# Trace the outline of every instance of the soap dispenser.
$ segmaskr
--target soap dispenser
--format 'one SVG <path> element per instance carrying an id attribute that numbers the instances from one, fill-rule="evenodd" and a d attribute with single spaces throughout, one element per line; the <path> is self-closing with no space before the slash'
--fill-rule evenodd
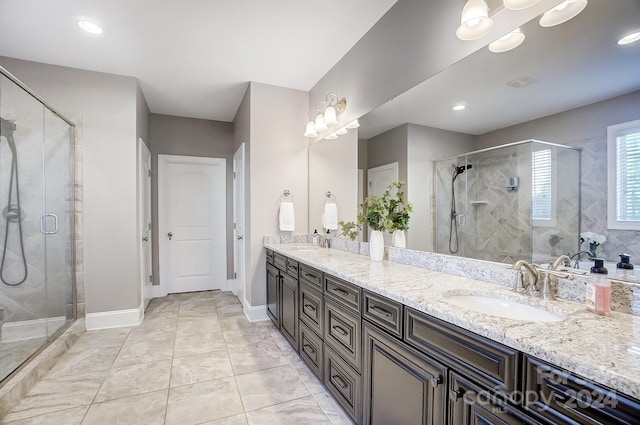
<path id="1" fill-rule="evenodd" d="M 600 258 L 591 258 L 595 263 L 593 267 L 590 268 L 591 280 L 587 285 L 586 294 L 586 306 L 588 310 L 597 314 L 605 316 L 609 314 L 611 310 L 611 284 L 608 278 L 608 271 L 604 266 L 604 259 Z"/>
<path id="2" fill-rule="evenodd" d="M 317 229 L 314 229 L 314 232 L 312 238 L 312 245 L 317 246 L 318 244 L 318 233 Z"/>
<path id="3" fill-rule="evenodd" d="M 620 258 L 620 261 L 617 265 L 616 272 L 616 277 L 625 280 L 630 280 L 635 278 L 634 273 L 634 266 L 630 262 L 630 255 L 622 253 L 624 254 L 619 254 Z"/>

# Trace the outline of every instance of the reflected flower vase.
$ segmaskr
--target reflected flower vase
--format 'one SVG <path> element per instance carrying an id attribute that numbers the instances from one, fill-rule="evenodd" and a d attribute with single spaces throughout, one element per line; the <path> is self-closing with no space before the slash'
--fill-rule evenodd
<path id="1" fill-rule="evenodd" d="M 392 234 L 392 238 L 391 245 L 394 247 L 402 248 L 406 248 L 406 244 L 405 233 L 403 230 L 394 230 Z"/>
<path id="2" fill-rule="evenodd" d="M 384 256 L 384 237 L 382 231 L 373 230 L 370 235 L 369 242 L 370 259 L 373 261 L 382 261 Z"/>
<path id="3" fill-rule="evenodd" d="M 591 254 L 592 259 L 593 258 L 597 257 L 596 252 L 597 249 L 599 245 L 597 242 L 591 242 L 589 245 L 589 250 Z"/>

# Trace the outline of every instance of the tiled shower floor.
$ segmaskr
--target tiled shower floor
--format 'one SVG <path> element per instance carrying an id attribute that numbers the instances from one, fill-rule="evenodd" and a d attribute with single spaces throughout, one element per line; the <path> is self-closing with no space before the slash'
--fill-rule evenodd
<path id="1" fill-rule="evenodd" d="M 11 373 L 36 351 L 46 342 L 46 337 L 42 337 L 18 341 L 4 342 L 0 343 L 0 379 L 3 379 Z"/>
<path id="2" fill-rule="evenodd" d="M 352 424 L 302 361 L 298 359 L 286 341 L 269 322 L 251 323 L 247 321 L 237 300 L 231 293 L 216 291 L 173 295 L 152 301 L 140 326 L 132 328 L 86 332 L 70 349 L 51 370 L 0 423 L 16 425 L 94 425 L 175 424 L 184 425 L 297 424 Z"/>

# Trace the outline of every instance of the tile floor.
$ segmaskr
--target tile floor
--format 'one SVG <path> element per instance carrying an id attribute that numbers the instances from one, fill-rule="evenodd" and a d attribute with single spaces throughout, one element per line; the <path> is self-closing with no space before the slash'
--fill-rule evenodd
<path id="1" fill-rule="evenodd" d="M 254 323 L 247 322 L 236 297 L 227 292 L 215 291 L 174 295 L 152 300 L 140 327 L 86 332 L 50 371 L 0 423 L 16 425 L 162 425 L 255 425 L 302 424 L 351 425 L 350 421 L 320 383 L 269 321 Z"/>

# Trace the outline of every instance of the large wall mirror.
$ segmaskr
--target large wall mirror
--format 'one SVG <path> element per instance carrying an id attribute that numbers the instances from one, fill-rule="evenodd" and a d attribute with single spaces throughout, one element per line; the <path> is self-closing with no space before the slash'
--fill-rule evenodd
<path id="1" fill-rule="evenodd" d="M 508 177 L 521 177 L 517 196 L 530 199 L 526 214 L 531 215 L 531 185 L 524 176 L 531 176 L 531 162 L 541 145 L 533 143 L 524 149 L 527 153 L 524 170 L 509 172 L 496 168 L 489 173 L 494 199 L 466 199 L 477 203 L 459 207 L 460 217 L 456 220 L 460 247 L 455 254 L 497 261 L 509 261 L 522 258 L 539 261 L 579 248 L 579 232 L 590 231 L 607 235 L 607 241 L 599 249 L 598 254 L 613 261 L 620 252 L 627 252 L 640 261 L 640 235 L 633 231 L 607 229 L 607 183 L 606 144 L 607 126 L 640 119 L 640 43 L 619 46 L 616 41 L 630 32 L 640 30 L 640 3 L 636 0 L 590 0 L 584 11 L 566 23 L 548 28 L 540 27 L 538 17 L 520 28 L 526 39 L 522 45 L 508 52 L 494 53 L 484 48 L 360 118 L 357 162 L 351 157 L 354 168 L 361 171 L 359 179 L 354 169 L 345 170 L 344 184 L 355 184 L 362 196 L 366 196 L 370 169 L 374 173 L 388 166 L 396 169 L 398 178 L 406 181 L 408 196 L 414 207 L 407 238 L 407 248 L 449 254 L 450 198 L 435 199 L 439 179 L 451 182 L 454 166 L 473 166 L 456 179 L 462 181 L 482 171 L 482 166 L 474 167 L 463 154 L 481 150 L 484 163 L 501 163 L 519 148 L 508 152 L 489 148 L 531 139 L 562 145 L 582 153 L 577 157 L 554 149 L 553 177 L 560 183 L 556 188 L 556 214 L 567 214 L 565 208 L 570 203 L 581 210 L 568 222 L 564 219 L 555 232 L 546 232 L 537 249 L 510 252 L 508 246 L 531 245 L 533 222 L 523 226 L 521 238 L 509 232 L 504 245 L 495 256 L 479 255 L 464 238 L 476 241 L 476 248 L 482 245 L 482 226 L 470 226 L 475 214 L 488 213 L 491 206 L 482 202 L 497 202 L 513 194 L 505 182 Z M 310 172 L 310 187 L 321 187 L 323 176 Z M 310 146 L 310 165 L 318 167 L 315 151 L 323 142 Z M 433 172 L 444 158 L 453 158 L 439 175 Z M 499 225 L 512 226 L 494 211 L 493 218 Z M 510 201 L 493 207 L 503 212 Z M 465 106 L 465 110 L 452 110 L 457 103 Z M 324 149 L 321 161 L 331 161 Z M 355 198 L 349 201 L 356 205 L 359 200 Z M 513 167 L 523 167 L 522 161 Z M 488 185 L 483 181 L 474 184 Z"/>

